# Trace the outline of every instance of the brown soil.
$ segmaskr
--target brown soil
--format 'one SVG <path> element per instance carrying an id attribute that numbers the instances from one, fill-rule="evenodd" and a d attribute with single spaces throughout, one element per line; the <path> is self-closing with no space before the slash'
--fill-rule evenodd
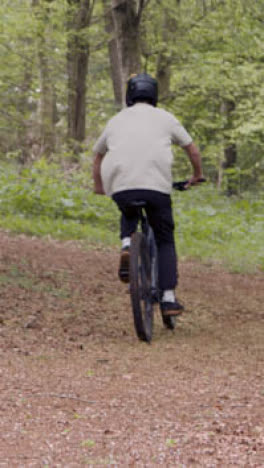
<path id="1" fill-rule="evenodd" d="M 78 467 L 82 466 L 157 467 L 264 467 L 264 306 L 263 274 L 249 276 L 227 273 L 217 266 L 188 262 L 181 264 L 179 295 L 187 309 L 173 332 L 164 329 L 157 309 L 153 342 L 149 345 L 138 341 L 134 331 L 127 287 L 119 283 L 116 276 L 118 251 L 93 248 L 71 242 L 64 243 L 21 236 L 16 237 L 1 233 L 0 241 L 0 467 Z"/>

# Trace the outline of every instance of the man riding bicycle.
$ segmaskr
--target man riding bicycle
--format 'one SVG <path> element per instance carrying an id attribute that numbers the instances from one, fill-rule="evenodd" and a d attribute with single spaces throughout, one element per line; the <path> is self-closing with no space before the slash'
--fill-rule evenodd
<path id="1" fill-rule="evenodd" d="M 191 137 L 185 129 L 171 113 L 157 107 L 158 97 L 158 88 L 157 81 L 146 73 L 131 77 L 127 84 L 126 101 L 127 107 L 120 112 L 110 120 L 93 148 L 95 156 L 93 168 L 94 186 L 95 193 L 110 195 L 121 211 L 121 236 L 122 246 L 119 271 L 120 281 L 129 282 L 129 252 L 131 235 L 136 231 L 138 220 L 137 211 L 131 210 L 131 203 L 137 201 L 144 201 L 149 222 L 153 230 L 158 250 L 159 286 L 162 293 L 161 298 L 161 307 L 163 315 L 179 315 L 184 308 L 178 301 L 175 295 L 178 279 L 177 258 L 174 237 L 174 225 L 171 202 L 172 178 L 171 169 L 173 158 L 171 144 L 177 144 L 183 148 L 187 154 L 193 167 L 193 176 L 189 179 L 188 186 L 197 183 L 203 177 L 200 152 L 193 142 Z"/>

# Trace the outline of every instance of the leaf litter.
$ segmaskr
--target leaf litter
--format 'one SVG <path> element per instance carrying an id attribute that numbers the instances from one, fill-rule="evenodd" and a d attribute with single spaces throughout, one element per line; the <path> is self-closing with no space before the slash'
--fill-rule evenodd
<path id="1" fill-rule="evenodd" d="M 251 275 L 229 273 L 215 265 L 189 261 L 180 263 L 180 279 L 179 296 L 187 308 L 173 333 L 164 329 L 157 309 L 153 341 L 150 347 L 138 341 L 134 332 L 127 287 L 117 282 L 118 252 L 111 248 L 85 250 L 77 242 L 61 242 L 0 233 L 0 336 L 1 356 L 0 379 L 0 465 L 5 466 L 63 466 L 78 467 L 83 465 L 94 466 L 199 466 L 204 467 L 243 466 L 262 467 L 264 458 L 264 341 L 263 274 Z"/>

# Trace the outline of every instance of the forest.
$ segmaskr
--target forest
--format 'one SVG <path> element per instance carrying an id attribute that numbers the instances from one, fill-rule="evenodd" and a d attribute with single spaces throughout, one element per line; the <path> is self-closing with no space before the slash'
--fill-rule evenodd
<path id="1" fill-rule="evenodd" d="M 237 236 L 236 226 L 240 226 L 239 235 L 243 244 L 243 234 L 249 230 L 256 245 L 263 229 L 264 137 L 264 110 L 263 106 L 264 84 L 264 1 L 228 0 L 56 0 L 2 0 L 0 7 L 0 53 L 1 59 L 0 82 L 0 171 L 1 226 L 15 231 L 80 237 L 87 236 L 85 224 L 89 221 L 91 231 L 100 225 L 101 234 L 110 242 L 108 233 L 102 233 L 103 229 L 115 232 L 117 228 L 116 213 L 109 200 L 100 200 L 92 194 L 91 170 L 92 146 L 109 118 L 123 107 L 127 79 L 131 74 L 146 71 L 157 78 L 159 86 L 159 105 L 172 112 L 185 126 L 201 150 L 204 170 L 208 183 L 207 187 L 197 191 L 196 197 L 204 207 L 203 236 L 221 242 Z M 175 161 L 173 170 L 176 178 L 188 177 L 191 169 L 180 149 L 175 148 Z M 186 217 L 191 208 L 190 194 L 176 202 L 179 209 Z M 256 263 L 263 264 L 263 251 L 260 245 Z M 194 208 L 196 215 L 191 222 L 197 227 L 201 213 Z M 220 217 L 226 217 L 231 228 L 228 232 Z"/>
<path id="2" fill-rule="evenodd" d="M 264 243 L 264 0 L 0 0 L 0 7 L 0 440 L 0 466 L 34 468 L 114 467 L 118 468 L 193 467 L 264 467 L 264 380 L 263 311 Z M 173 191 L 172 195 L 179 277 L 175 295 L 185 309 L 171 327 L 164 322 L 154 263 L 148 260 L 148 249 L 130 250 L 130 283 L 120 283 L 118 275 L 120 253 L 119 212 L 111 198 L 94 193 L 92 176 L 93 146 L 108 120 L 124 107 L 127 79 L 133 74 L 144 71 L 156 78 L 159 86 L 159 106 L 173 113 L 185 127 L 201 152 L 205 182 L 182 192 Z M 153 330 L 152 344 L 139 340 L 134 326 L 138 299 Z M 174 146 L 173 179 L 180 182 L 193 174 L 183 149 Z"/>

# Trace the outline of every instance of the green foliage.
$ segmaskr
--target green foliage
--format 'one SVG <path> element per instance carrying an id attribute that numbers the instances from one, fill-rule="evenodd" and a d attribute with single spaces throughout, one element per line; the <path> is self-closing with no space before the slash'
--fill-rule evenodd
<path id="1" fill-rule="evenodd" d="M 62 239 L 83 239 L 93 244 L 115 245 L 119 244 L 119 213 L 114 203 L 106 197 L 94 195 L 91 190 L 89 174 L 82 171 L 71 173 L 66 177 L 64 172 L 55 164 L 48 165 L 43 158 L 30 169 L 24 169 L 20 173 L 9 166 L 0 172 L 0 227 L 16 231 L 40 236 L 47 235 Z M 174 192 L 175 236 L 180 258 L 191 257 L 218 262 L 223 262 L 235 271 L 254 271 L 259 268 L 264 270 L 263 232 L 264 228 L 264 194 L 254 197 L 250 194 L 242 198 L 233 197 L 229 198 L 219 193 L 211 186 L 202 186 L 183 193 Z"/>
<path id="2" fill-rule="evenodd" d="M 151 73 L 156 73 L 158 55 L 162 51 L 171 67 L 171 83 L 168 97 L 162 104 L 174 113 L 187 128 L 202 151 L 205 171 L 214 181 L 218 179 L 224 157 L 224 147 L 229 143 L 236 143 L 238 159 L 234 168 L 239 183 L 240 191 L 251 189 L 256 190 L 264 184 L 263 152 L 264 148 L 264 112 L 263 108 L 264 80 L 263 62 L 264 58 L 263 2 L 247 2 L 243 0 L 209 1 L 184 0 L 179 3 L 174 0 L 165 0 L 161 2 L 153 1 L 144 11 L 141 26 L 142 64 Z M 41 78 L 38 64 L 40 48 L 46 47 L 45 53 L 49 58 L 49 73 L 56 96 L 56 147 L 59 154 L 66 158 L 65 142 L 67 114 L 67 82 L 66 65 L 67 43 L 70 34 L 66 25 L 70 17 L 68 1 L 50 2 L 41 1 L 34 5 L 28 0 L 15 0 L 11 2 L 4 0 L 0 6 L 0 53 L 1 57 L 0 86 L 0 151 L 21 161 L 25 152 L 34 160 L 34 145 L 39 147 L 37 152 L 41 150 L 40 101 L 42 91 Z M 90 27 L 79 33 L 90 43 L 90 57 L 87 80 L 87 138 L 86 145 L 90 148 L 105 123 L 116 111 L 113 94 L 102 1 L 96 2 Z M 227 101 L 234 102 L 234 109 L 229 116 L 223 109 Z M 186 173 L 186 165 L 183 158 L 178 165 L 178 174 Z M 41 39 L 48 25 L 48 40 L 42 44 Z"/>
<path id="3" fill-rule="evenodd" d="M 49 26 L 48 41 L 46 45 L 49 58 L 52 65 L 50 72 L 50 79 L 53 83 L 58 100 L 57 110 L 59 114 L 58 118 L 63 118 L 65 106 L 67 82 L 65 78 L 65 58 L 67 37 L 63 32 L 65 25 L 65 1 L 55 2 L 46 2 L 40 1 L 35 7 L 30 0 L 15 0 L 11 2 L 3 0 L 0 5 L 0 55 L 1 59 L 0 82 L 0 150 L 6 153 L 10 151 L 22 152 L 23 147 L 30 147 L 35 141 L 40 139 L 39 114 L 41 91 L 41 79 L 38 61 L 39 50 L 37 45 L 44 30 L 44 24 L 48 21 Z M 51 12 L 47 18 L 47 8 Z"/>
<path id="4" fill-rule="evenodd" d="M 140 31 L 144 69 L 155 75 L 157 67 L 157 58 L 162 51 L 171 69 L 170 90 L 162 105 L 175 114 L 186 127 L 202 150 L 205 173 L 214 182 L 221 181 L 221 190 L 225 190 L 228 178 L 235 182 L 240 198 L 227 199 L 212 188 L 205 187 L 182 194 L 174 194 L 175 201 L 176 235 L 180 255 L 224 260 L 236 269 L 263 268 L 264 257 L 261 239 L 263 228 L 264 140 L 264 67 L 264 31 L 263 27 L 264 7 L 263 2 L 248 2 L 241 0 L 210 1 L 185 0 L 180 2 L 165 0 L 151 2 L 144 11 Z M 89 162 L 84 162 L 84 152 L 91 148 L 105 122 L 116 112 L 113 95 L 102 2 L 96 2 L 90 27 L 80 33 L 80 38 L 90 43 L 90 58 L 87 80 L 87 138 L 80 154 L 74 156 L 65 146 L 67 111 L 67 85 L 66 58 L 69 33 L 66 26 L 69 19 L 67 0 L 47 2 L 41 0 L 35 4 L 29 0 L 2 0 L 0 7 L 0 156 L 2 163 L 0 174 L 0 225 L 5 228 L 36 235 L 52 235 L 58 238 L 87 239 L 91 242 L 118 243 L 118 210 L 108 198 L 95 196 L 91 191 L 90 168 Z M 40 120 L 42 85 L 38 63 L 41 46 L 49 60 L 49 74 L 56 97 L 56 117 L 55 128 L 57 153 L 50 162 L 41 159 L 30 167 L 14 169 L 9 163 L 23 160 L 25 150 L 31 162 L 38 158 L 42 147 Z M 187 159 L 180 156 L 181 150 L 176 148 L 174 175 L 178 180 L 190 171 Z M 223 171 L 224 149 L 230 144 L 235 144 L 238 156 L 235 166 Z M 73 160 L 78 163 L 82 170 L 68 171 L 69 163 Z M 225 106 L 230 101 L 233 105 L 232 112 L 226 112 Z"/>
<path id="5" fill-rule="evenodd" d="M 246 198 L 229 198 L 217 193 L 213 187 L 199 187 L 183 194 L 174 194 L 174 200 L 176 227 L 176 237 L 180 255 L 188 257 L 192 256 L 197 258 L 223 262 L 234 270 L 247 272 L 254 271 L 258 268 L 264 270 L 264 249 L 262 240 L 264 225 L 264 199 L 263 194 L 256 197 L 250 195 Z"/>
<path id="6" fill-rule="evenodd" d="M 242 190 L 251 186 L 253 190 L 263 185 L 264 172 L 261 162 L 263 158 L 263 135 L 264 126 L 263 109 L 264 75 L 263 67 L 264 53 L 263 45 L 264 33 L 261 19 L 263 15 L 263 2 L 245 2 L 241 0 L 227 0 L 223 2 L 196 2 L 189 0 L 182 1 L 179 6 L 177 2 L 169 0 L 165 4 L 174 24 L 173 33 L 169 34 L 167 44 L 162 43 L 160 11 L 154 10 L 146 17 L 147 25 L 145 26 L 148 54 L 156 60 L 156 54 L 165 47 L 171 57 L 171 88 L 166 104 L 171 111 L 175 113 L 184 124 L 202 150 L 205 170 L 212 178 L 217 179 L 224 157 L 224 147 L 230 143 L 235 143 L 238 151 L 238 158 L 236 168 L 240 178 L 240 186 Z M 229 101 L 234 103 L 234 109 L 230 115 L 224 111 L 224 104 Z M 150 70 L 156 70 L 154 61 L 149 66 Z M 250 178 L 248 173 L 243 176 L 243 170 L 250 170 Z"/>
<path id="7" fill-rule="evenodd" d="M 0 192 L 1 210 L 2 214 L 16 214 L 45 217 L 52 219 L 76 220 L 79 223 L 83 224 L 88 222 L 92 224 L 100 220 L 106 228 L 116 227 L 115 223 L 112 219 L 112 213 L 108 209 L 111 203 L 107 198 L 97 198 L 84 186 L 87 175 L 76 173 L 72 174 L 67 178 L 62 170 L 55 164 L 48 164 L 44 158 L 41 159 L 30 168 L 23 169 L 19 174 L 15 172 L 3 172 L 1 176 L 1 187 Z"/>

